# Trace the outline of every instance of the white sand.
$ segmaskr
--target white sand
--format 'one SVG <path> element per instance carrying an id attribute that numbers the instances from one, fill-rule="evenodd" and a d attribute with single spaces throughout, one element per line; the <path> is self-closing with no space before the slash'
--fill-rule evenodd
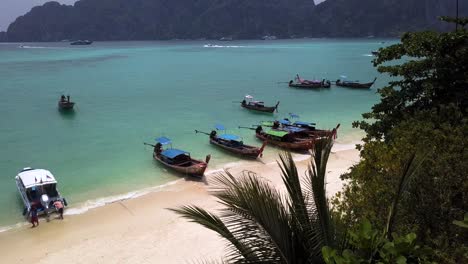
<path id="1" fill-rule="evenodd" d="M 49 222 L 42 221 L 39 227 L 33 229 L 26 227 L 13 229 L 0 234 L 0 263 L 190 263 L 199 260 L 222 259 L 226 243 L 214 233 L 196 224 L 191 223 L 166 209 L 189 204 L 197 205 L 212 211 L 220 207 L 209 193 L 209 184 L 187 180 L 165 187 L 159 191 L 147 194 L 137 198 L 113 203 L 89 211 L 80 215 L 66 216 L 65 220 L 54 219 Z M 358 150 L 343 150 L 332 153 L 328 165 L 327 186 L 328 196 L 333 195 L 343 187 L 339 176 L 360 159 Z M 278 188 L 282 188 L 279 168 L 276 164 L 249 163 L 239 166 L 228 169 L 236 176 L 244 170 L 249 170 L 268 180 Z M 305 172 L 308 161 L 304 160 L 297 163 L 300 172 Z M 208 183 L 211 175 L 207 175 Z"/>

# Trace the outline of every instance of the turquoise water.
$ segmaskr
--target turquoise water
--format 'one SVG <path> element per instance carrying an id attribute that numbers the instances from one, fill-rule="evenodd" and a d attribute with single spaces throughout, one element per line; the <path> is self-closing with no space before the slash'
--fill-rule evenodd
<path id="1" fill-rule="evenodd" d="M 50 169 L 59 181 L 60 190 L 72 206 L 89 200 L 165 183 L 181 177 L 168 172 L 152 160 L 152 149 L 144 146 L 143 142 L 152 142 L 156 136 L 165 135 L 173 140 L 174 146 L 190 151 L 194 157 L 202 158 L 209 153 L 213 155 L 211 168 L 218 168 L 225 164 L 239 160 L 210 146 L 207 137 L 194 134 L 194 129 L 209 131 L 215 123 L 222 123 L 232 132 L 241 134 L 246 142 L 261 145 L 254 137 L 253 131 L 236 129 L 240 125 L 251 125 L 271 118 L 267 115 L 250 113 L 232 101 L 240 101 L 245 94 L 253 95 L 269 104 L 281 101 L 277 117 L 285 117 L 290 111 L 299 114 L 303 120 L 314 121 L 322 128 L 331 128 L 341 123 L 339 143 L 349 143 L 360 139 L 361 133 L 351 128 L 351 122 L 360 118 L 360 114 L 367 111 L 378 99 L 375 87 L 381 87 L 388 79 L 378 74 L 371 64 L 370 52 L 392 41 L 370 40 L 309 40 L 221 42 L 115 42 L 96 43 L 87 47 L 72 47 L 65 43 L 28 43 L 21 47 L 17 44 L 0 44 L 0 208 L 0 226 L 12 224 L 22 220 L 22 207 L 13 178 L 21 168 L 29 166 Z M 325 78 L 336 80 L 341 74 L 364 81 L 379 77 L 372 90 L 357 90 L 335 87 L 315 91 L 288 88 L 286 84 L 297 72 L 304 78 Z M 62 93 L 72 95 L 72 100 L 77 102 L 75 113 L 64 115 L 57 110 L 57 100 Z M 269 148 L 267 156 L 273 159 L 276 149 Z M 205 47 L 209 43 L 220 47 Z"/>

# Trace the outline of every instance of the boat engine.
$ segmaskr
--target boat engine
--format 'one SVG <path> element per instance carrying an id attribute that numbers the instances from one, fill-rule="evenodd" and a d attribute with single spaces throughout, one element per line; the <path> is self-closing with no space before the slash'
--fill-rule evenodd
<path id="1" fill-rule="evenodd" d="M 214 130 L 212 130 L 210 134 L 210 138 L 215 138 L 217 134 L 218 133 Z"/>
<path id="2" fill-rule="evenodd" d="M 47 194 L 43 194 L 42 196 L 41 194 L 41 198 L 40 200 L 41 204 L 44 208 L 44 209 L 46 213 L 49 208 L 49 198 Z"/>

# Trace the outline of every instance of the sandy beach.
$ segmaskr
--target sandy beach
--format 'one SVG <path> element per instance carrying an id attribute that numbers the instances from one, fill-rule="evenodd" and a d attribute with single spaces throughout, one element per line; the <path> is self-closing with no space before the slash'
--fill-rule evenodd
<path id="1" fill-rule="evenodd" d="M 209 193 L 211 175 L 206 175 L 206 182 L 183 180 L 137 198 L 119 201 L 76 215 L 66 215 L 64 221 L 53 218 L 50 222 L 42 221 L 39 227 L 32 229 L 27 226 L 13 229 L 0 233 L 0 252 L 2 263 L 189 263 L 199 260 L 222 259 L 226 243 L 214 233 L 196 224 L 190 223 L 167 209 L 189 204 L 197 205 L 214 212 L 219 206 L 216 201 Z M 327 191 L 330 197 L 342 188 L 342 182 L 338 177 L 359 160 L 358 150 L 340 150 L 338 148 L 333 151 L 328 164 Z M 259 162 L 228 168 L 233 175 L 241 175 L 242 171 L 248 170 L 269 181 L 278 188 L 282 188 L 279 166 L 275 163 L 263 164 Z M 309 160 L 302 160 L 297 163 L 299 171 L 305 172 Z"/>

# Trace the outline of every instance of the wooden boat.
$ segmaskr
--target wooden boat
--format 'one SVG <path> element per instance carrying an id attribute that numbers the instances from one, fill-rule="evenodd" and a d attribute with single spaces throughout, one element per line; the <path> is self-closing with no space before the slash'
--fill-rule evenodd
<path id="1" fill-rule="evenodd" d="M 273 129 L 279 130 L 292 131 L 290 127 L 304 129 L 303 132 L 313 137 L 325 137 L 329 136 L 336 139 L 337 135 L 337 131 L 341 124 L 339 124 L 331 130 L 319 129 L 316 128 L 316 124 L 314 123 L 300 121 L 296 121 L 292 122 L 287 118 L 276 121 L 265 121 L 261 122 L 261 125 L 274 128 Z"/>
<path id="2" fill-rule="evenodd" d="M 163 149 L 163 145 L 171 144 L 171 140 L 165 137 L 161 137 L 156 139 L 158 143 L 155 145 L 145 143 L 145 145 L 149 145 L 154 147 L 153 158 L 161 163 L 166 166 L 178 172 L 189 175 L 199 177 L 203 177 L 204 173 L 207 168 L 211 155 L 207 155 L 205 161 L 194 159 L 190 156 L 190 153 L 183 150 L 177 149 L 171 147 L 169 148 Z"/>
<path id="3" fill-rule="evenodd" d="M 64 95 L 62 95 L 60 101 L 59 99 L 58 106 L 59 110 L 72 110 L 74 107 L 75 103 L 70 101 L 70 95 L 69 97 L 68 95 L 66 100 Z"/>
<path id="4" fill-rule="evenodd" d="M 272 130 L 264 131 L 262 127 L 263 126 L 259 126 L 255 129 L 247 127 L 238 127 L 241 128 L 245 128 L 255 130 L 256 136 L 259 139 L 269 144 L 277 146 L 281 148 L 287 149 L 292 151 L 303 152 L 307 151 L 313 147 L 315 142 L 314 138 L 303 138 L 299 136 L 295 133 L 290 132 L 271 129 Z"/>
<path id="5" fill-rule="evenodd" d="M 254 101 L 252 96 L 247 95 L 241 103 L 241 106 L 244 108 L 251 110 L 262 112 L 272 113 L 275 111 L 277 111 L 278 106 L 280 102 L 278 101 L 276 105 L 272 107 L 266 106 L 265 106 L 263 101 Z"/>
<path id="6" fill-rule="evenodd" d="M 294 134 L 296 133 L 291 133 L 286 131 L 272 130 L 264 131 L 260 125 L 256 130 L 256 137 L 264 142 L 268 140 L 268 144 L 274 145 L 282 148 L 294 151 L 304 152 L 309 150 L 313 148 L 314 144 L 314 139 L 310 138 L 309 139 L 299 138 Z"/>
<path id="7" fill-rule="evenodd" d="M 369 89 L 375 82 L 377 78 L 375 78 L 372 82 L 366 83 L 360 83 L 357 81 L 342 81 L 338 79 L 336 82 L 336 84 L 337 86 L 353 88 L 358 88 Z"/>
<path id="8" fill-rule="evenodd" d="M 325 80 L 319 81 L 318 80 L 314 81 L 296 82 L 295 84 L 293 80 L 290 80 L 289 84 L 289 87 L 298 88 L 329 88 L 331 87 L 331 83 L 329 80 Z"/>
<path id="9" fill-rule="evenodd" d="M 202 133 L 208 135 L 210 138 L 210 143 L 223 149 L 227 151 L 241 156 L 245 158 L 251 158 L 255 159 L 262 156 L 263 151 L 267 143 L 265 141 L 261 148 L 244 144 L 240 137 L 236 135 L 228 134 L 222 134 L 218 135 L 216 130 L 214 130 L 209 133 L 204 132 L 195 130 L 196 133 Z"/>

